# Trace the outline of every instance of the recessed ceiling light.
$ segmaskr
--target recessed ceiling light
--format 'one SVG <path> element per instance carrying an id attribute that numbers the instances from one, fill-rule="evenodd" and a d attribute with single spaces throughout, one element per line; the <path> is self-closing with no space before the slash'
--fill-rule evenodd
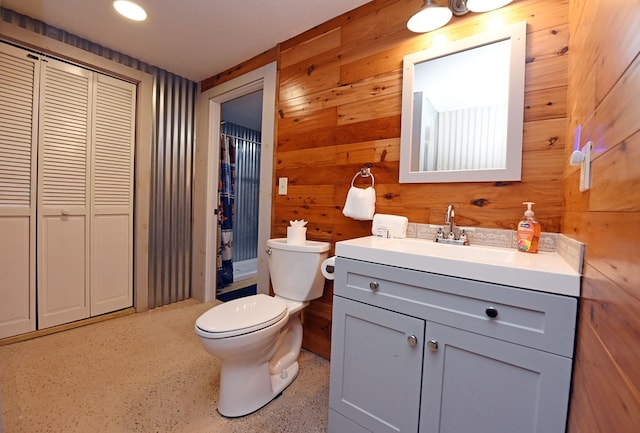
<path id="1" fill-rule="evenodd" d="M 117 0 L 112 3 L 117 12 L 129 19 L 137 21 L 144 21 L 147 17 L 146 11 L 139 5 L 130 1 L 124 0 Z"/>

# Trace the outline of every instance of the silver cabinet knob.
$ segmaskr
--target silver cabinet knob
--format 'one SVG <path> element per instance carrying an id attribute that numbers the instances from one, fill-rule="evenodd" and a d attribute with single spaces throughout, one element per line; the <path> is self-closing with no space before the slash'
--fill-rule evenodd
<path id="1" fill-rule="evenodd" d="M 376 291 L 378 290 L 379 286 L 379 284 L 375 281 L 371 281 L 369 285 L 370 290 L 375 292 Z"/>
<path id="2" fill-rule="evenodd" d="M 268 247 L 265 251 L 267 255 L 271 255 L 272 254 L 272 250 L 271 247 Z"/>
<path id="3" fill-rule="evenodd" d="M 428 341 L 427 345 L 430 350 L 435 352 L 436 351 L 438 350 L 438 341 L 433 339 Z"/>
<path id="4" fill-rule="evenodd" d="M 412 335 L 407 338 L 408 345 L 412 347 L 413 347 L 417 346 L 418 342 L 418 338 L 414 335 Z"/>

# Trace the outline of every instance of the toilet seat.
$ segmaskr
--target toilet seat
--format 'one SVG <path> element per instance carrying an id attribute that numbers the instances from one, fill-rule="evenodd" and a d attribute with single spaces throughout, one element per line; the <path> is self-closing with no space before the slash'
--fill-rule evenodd
<path id="1" fill-rule="evenodd" d="M 287 315 L 287 304 L 284 300 L 262 294 L 258 294 L 229 301 L 212 308 L 200 316 L 196 321 L 196 328 L 203 337 L 215 339 L 231 337 L 249 333 L 265 328 L 277 322 Z"/>

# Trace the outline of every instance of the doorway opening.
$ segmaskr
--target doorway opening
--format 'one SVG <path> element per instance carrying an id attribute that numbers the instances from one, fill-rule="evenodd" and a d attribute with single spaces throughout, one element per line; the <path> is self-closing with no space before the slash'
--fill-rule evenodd
<path id="1" fill-rule="evenodd" d="M 258 224 L 257 263 L 257 293 L 268 294 L 270 287 L 266 244 L 271 232 L 271 212 L 273 187 L 273 171 L 277 69 L 275 61 L 206 90 L 200 94 L 198 114 L 197 149 L 195 157 L 196 169 L 194 173 L 194 191 L 199 200 L 194 200 L 194 210 L 192 288 L 193 297 L 204 302 L 212 301 L 217 298 L 217 225 L 218 220 L 217 185 L 219 174 L 220 143 L 222 120 L 221 113 L 223 104 L 249 94 L 262 90 L 261 134 Z"/>
<path id="2" fill-rule="evenodd" d="M 219 300 L 226 301 L 240 297 L 256 294 L 257 286 L 258 251 L 258 222 L 260 198 L 260 188 L 262 113 L 263 89 L 221 103 L 220 128 L 220 164 L 218 184 L 218 224 L 217 291 L 216 296 Z"/>

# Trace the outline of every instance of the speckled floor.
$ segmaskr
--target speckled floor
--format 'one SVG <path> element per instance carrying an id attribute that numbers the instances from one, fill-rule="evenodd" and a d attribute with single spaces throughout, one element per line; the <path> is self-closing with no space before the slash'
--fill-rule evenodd
<path id="1" fill-rule="evenodd" d="M 328 403 L 329 361 L 306 351 L 301 352 L 299 375 L 281 396 L 257 412 L 238 419 L 223 418 L 216 410 L 219 364 L 215 358 L 204 351 L 193 329 L 194 320 L 212 305 L 188 300 L 160 308 L 5 346 L 0 348 L 0 406 L 2 410 L 2 433 L 75 433 L 175 432 L 188 433 L 287 433 L 326 432 Z"/>

